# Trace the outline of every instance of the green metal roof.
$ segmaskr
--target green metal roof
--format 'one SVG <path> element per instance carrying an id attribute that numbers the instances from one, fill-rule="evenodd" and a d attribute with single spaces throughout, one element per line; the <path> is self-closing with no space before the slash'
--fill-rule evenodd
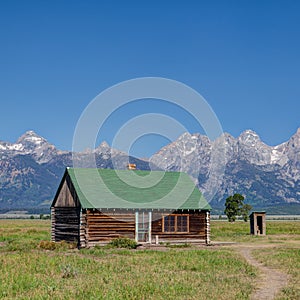
<path id="1" fill-rule="evenodd" d="M 103 208 L 154 209 L 183 209 L 210 210 L 211 208 L 197 187 L 186 173 L 178 172 L 151 171 L 131 170 L 96 169 L 72 168 L 67 168 L 67 172 L 70 177 L 75 189 L 82 207 L 85 208 L 95 208 L 99 209 Z"/>

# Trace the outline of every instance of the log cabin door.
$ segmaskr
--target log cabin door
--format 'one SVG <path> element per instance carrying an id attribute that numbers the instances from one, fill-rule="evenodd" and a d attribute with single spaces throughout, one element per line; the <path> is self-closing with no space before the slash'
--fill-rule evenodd
<path id="1" fill-rule="evenodd" d="M 143 211 L 139 211 L 135 213 L 135 229 L 136 227 L 135 234 L 135 240 L 138 242 L 147 242 L 151 243 L 151 228 L 152 218 L 152 214 L 151 212 Z"/>

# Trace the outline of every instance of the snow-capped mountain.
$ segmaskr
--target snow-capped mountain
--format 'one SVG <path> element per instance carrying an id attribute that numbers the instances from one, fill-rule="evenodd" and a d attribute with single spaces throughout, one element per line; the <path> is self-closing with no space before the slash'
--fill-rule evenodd
<path id="1" fill-rule="evenodd" d="M 128 163 L 135 163 L 141 169 L 149 169 L 148 162 L 129 156 L 125 153 L 111 148 L 106 142 L 102 142 L 95 150 L 87 150 L 80 153 L 73 153 L 69 151 L 61 151 L 57 149 L 45 139 L 32 131 L 28 131 L 18 139 L 16 143 L 0 142 L 0 210 L 20 208 L 28 208 L 37 207 L 44 203 L 47 210 L 58 186 L 60 180 L 66 167 L 70 166 L 83 167 L 92 167 L 107 168 L 125 169 Z"/>
<path id="2" fill-rule="evenodd" d="M 251 130 L 244 131 L 239 137 L 235 138 L 226 132 L 212 142 L 206 135 L 185 133 L 175 141 L 160 150 L 147 161 L 128 156 L 127 154 L 116 149 L 112 149 L 106 142 L 102 142 L 96 149 L 75 153 L 59 150 L 45 139 L 32 131 L 28 131 L 18 139 L 16 143 L 0 142 L 0 209 L 33 207 L 44 203 L 48 206 L 54 195 L 62 175 L 66 166 L 87 167 L 93 167 L 108 168 L 125 169 L 128 163 L 135 163 L 139 169 L 161 169 L 171 171 L 183 171 L 188 173 L 204 193 L 212 205 L 222 206 L 226 197 L 231 194 L 236 192 L 244 194 L 248 202 L 254 206 L 261 207 L 290 203 L 300 203 L 300 128 L 287 142 L 277 146 L 269 146 L 262 142 L 258 134 Z"/>
<path id="3" fill-rule="evenodd" d="M 48 143 L 46 139 L 38 135 L 33 131 L 28 131 L 18 139 L 16 143 L 0 142 L 0 155 L 5 156 L 9 155 L 12 156 L 21 154 L 22 155 L 30 155 L 34 157 L 36 161 L 40 163 L 44 163 L 49 161 L 59 153 L 53 144 Z"/>
<path id="4" fill-rule="evenodd" d="M 261 141 L 259 136 L 255 132 L 251 130 L 246 130 L 239 136 L 237 140 L 239 152 L 239 158 L 248 161 L 252 164 L 259 165 L 278 164 L 282 166 L 287 162 L 287 157 L 284 152 L 286 143 L 273 147 L 267 145 Z"/>
<path id="5" fill-rule="evenodd" d="M 240 193 L 244 194 L 249 202 L 256 205 L 269 205 L 283 203 L 300 203 L 300 128 L 289 141 L 277 146 L 269 146 L 262 142 L 258 134 L 251 130 L 246 130 L 237 138 L 232 137 L 230 134 L 226 133 L 214 141 L 210 141 L 207 137 L 202 135 L 185 133 L 174 142 L 166 146 L 152 156 L 151 161 L 161 168 L 167 170 L 180 170 L 188 173 L 192 176 L 206 196 L 208 198 L 212 196 L 212 203 L 223 202 L 227 196 L 233 193 Z M 210 194 L 213 189 L 215 191 L 214 195 Z"/>

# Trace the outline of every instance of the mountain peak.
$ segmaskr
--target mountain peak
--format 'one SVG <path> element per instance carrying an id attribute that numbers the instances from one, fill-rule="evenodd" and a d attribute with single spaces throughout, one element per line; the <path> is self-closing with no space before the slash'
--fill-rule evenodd
<path id="1" fill-rule="evenodd" d="M 98 146 L 103 147 L 111 147 L 109 145 L 106 141 L 102 141 L 100 145 Z"/>
<path id="2" fill-rule="evenodd" d="M 241 134 L 238 138 L 239 141 L 245 144 L 250 145 L 254 145 L 261 140 L 259 136 L 255 131 L 248 129 L 241 133 Z"/>
<path id="3" fill-rule="evenodd" d="M 111 150 L 110 146 L 109 145 L 106 141 L 102 141 L 99 146 L 95 149 L 95 152 L 100 153 L 110 152 Z"/>
<path id="4" fill-rule="evenodd" d="M 174 141 L 175 143 L 179 141 L 191 141 L 198 142 L 203 140 L 205 141 L 209 141 L 209 140 L 208 136 L 200 134 L 201 133 L 194 133 L 192 134 L 188 132 L 184 132 L 181 136 L 180 135 L 176 141 Z"/>
<path id="5" fill-rule="evenodd" d="M 178 139 L 184 139 L 191 138 L 192 135 L 188 132 L 185 132 L 179 136 Z"/>
<path id="6" fill-rule="evenodd" d="M 33 136 L 31 135 L 37 136 L 37 133 L 36 132 L 32 130 L 29 130 L 25 132 L 25 135 L 30 135 Z"/>
<path id="7" fill-rule="evenodd" d="M 21 143 L 21 144 L 25 142 L 35 144 L 41 144 L 42 142 L 46 142 L 46 140 L 42 137 L 40 136 L 32 130 L 28 130 L 30 131 L 26 131 L 17 141 L 17 143 Z"/>
<path id="8" fill-rule="evenodd" d="M 244 131 L 239 135 L 242 136 L 252 136 L 257 137 L 259 138 L 258 134 L 254 131 L 250 129 L 248 129 Z"/>
<path id="9" fill-rule="evenodd" d="M 29 154 L 33 156 L 38 163 L 42 163 L 47 162 L 53 158 L 56 154 L 57 150 L 54 145 L 50 144 L 46 139 L 40 136 L 32 130 L 29 130 L 24 133 L 17 141 L 15 145 L 16 145 L 22 150 L 24 154 Z"/>

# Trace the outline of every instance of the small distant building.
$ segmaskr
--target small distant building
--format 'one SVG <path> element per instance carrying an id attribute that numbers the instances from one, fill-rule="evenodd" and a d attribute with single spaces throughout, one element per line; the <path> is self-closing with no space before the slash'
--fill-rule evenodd
<path id="1" fill-rule="evenodd" d="M 147 171 L 135 170 L 133 165 L 133 170 L 91 169 L 81 169 L 67 168 L 62 179 L 51 207 L 52 240 L 57 242 L 63 240 L 77 243 L 79 248 L 89 247 L 107 243 L 113 239 L 124 237 L 134 239 L 138 242 L 146 242 L 151 243 L 159 241 L 182 242 L 197 242 L 210 243 L 210 212 L 211 208 L 199 190 L 187 174 L 179 172 Z M 149 175 L 149 180 L 142 179 Z"/>
<path id="2" fill-rule="evenodd" d="M 256 235 L 266 235 L 266 212 L 252 212 L 250 216 L 250 230 L 251 234 Z"/>

